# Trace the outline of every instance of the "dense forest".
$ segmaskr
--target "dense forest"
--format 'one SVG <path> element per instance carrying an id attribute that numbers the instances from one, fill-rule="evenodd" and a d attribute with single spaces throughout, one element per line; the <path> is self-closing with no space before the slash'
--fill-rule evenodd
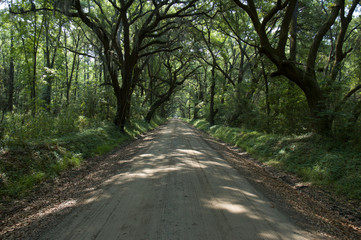
<path id="1" fill-rule="evenodd" d="M 287 0 L 267 1 L 255 0 L 211 1 L 191 0 L 187 1 L 99 0 L 4 0 L 0 4 L 0 137 L 2 160 L 0 171 L 0 188 L 10 184 L 11 180 L 27 174 L 41 180 L 46 174 L 32 166 L 44 147 L 54 152 L 49 158 L 58 162 L 62 153 L 73 165 L 79 151 L 72 149 L 73 156 L 58 143 L 62 141 L 75 145 L 81 140 L 73 140 L 76 133 L 83 134 L 100 128 L 107 129 L 109 134 L 130 134 L 132 126 L 145 125 L 161 118 L 176 117 L 195 120 L 206 119 L 209 128 L 222 125 L 265 135 L 314 140 L 327 139 L 326 156 L 335 145 L 356 153 L 352 156 L 336 155 L 332 161 L 333 171 L 346 173 L 341 169 L 353 170 L 351 181 L 361 184 L 360 171 L 361 115 L 361 21 L 359 0 Z M 18 155 L 24 154 L 25 149 L 31 151 L 32 164 Z M 328 158 L 320 158 L 323 166 L 329 165 Z M 332 181 L 340 180 L 342 176 L 337 176 Z M 112 146 L 120 142 L 113 139 Z M 349 185 L 351 190 L 358 185 Z M 24 168 L 20 172 L 14 168 Z"/>

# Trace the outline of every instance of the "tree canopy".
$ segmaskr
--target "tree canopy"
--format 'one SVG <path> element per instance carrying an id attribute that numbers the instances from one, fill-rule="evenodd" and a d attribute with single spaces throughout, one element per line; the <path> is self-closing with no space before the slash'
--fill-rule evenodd
<path id="1" fill-rule="evenodd" d="M 361 106 L 360 37 L 360 0 L 354 0 L 287 0 L 267 1 L 251 0 L 203 1 L 199 0 L 179 1 L 107 0 L 8 0 L 2 2 L 0 32 L 0 86 L 1 122 L 3 126 L 12 116 L 24 114 L 36 118 L 44 112 L 55 117 L 65 113 L 111 121 L 122 129 L 132 119 L 144 118 L 148 121 L 157 114 L 163 117 L 207 118 L 211 124 L 222 124 L 279 133 L 294 134 L 310 132 L 347 138 L 359 139 Z"/>

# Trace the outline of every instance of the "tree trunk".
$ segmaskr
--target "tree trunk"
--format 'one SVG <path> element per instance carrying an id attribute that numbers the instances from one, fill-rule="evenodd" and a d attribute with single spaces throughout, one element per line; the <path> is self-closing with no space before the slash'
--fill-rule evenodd
<path id="1" fill-rule="evenodd" d="M 312 119 L 313 128 L 319 133 L 325 135 L 326 135 L 330 134 L 332 122 L 331 123 L 329 116 L 325 113 L 327 113 L 327 109 L 325 101 L 322 93 L 320 89 L 315 87 L 311 86 L 307 92 L 305 92 L 306 97 Z"/>
<path id="2" fill-rule="evenodd" d="M 197 119 L 199 118 L 198 114 L 201 109 L 201 106 L 200 108 L 199 103 L 203 102 L 204 101 L 204 97 L 203 88 L 202 80 L 197 78 L 197 82 L 199 85 L 199 90 L 197 94 L 196 101 L 194 104 L 194 110 L 193 119 Z"/>
<path id="3" fill-rule="evenodd" d="M 127 71 L 122 73 L 122 85 L 123 86 L 119 87 L 118 76 L 118 71 L 114 69 L 112 69 L 112 74 L 111 74 L 113 90 L 117 100 L 117 110 L 116 115 L 114 121 L 115 124 L 120 127 L 121 131 L 124 131 L 124 129 L 127 119 L 129 119 L 130 109 L 130 102 L 132 93 L 132 89 L 130 85 L 131 81 L 131 74 Z"/>
<path id="4" fill-rule="evenodd" d="M 307 74 L 302 70 L 296 67 L 292 62 L 288 64 L 283 64 L 278 69 L 282 75 L 286 76 L 289 80 L 295 83 L 304 92 L 308 105 L 310 111 L 310 115 L 312 119 L 312 128 L 318 133 L 324 135 L 330 134 L 331 130 L 332 122 L 330 118 L 327 114 L 327 108 L 324 96 L 320 88 L 316 78 L 316 74 Z"/>
<path id="5" fill-rule="evenodd" d="M 270 108 L 269 91 L 269 84 L 268 77 L 265 70 L 264 62 L 262 61 L 261 60 L 262 69 L 262 73 L 264 78 L 265 84 L 265 91 L 266 107 L 266 111 L 267 117 L 266 121 L 267 131 L 271 130 L 270 129 L 270 114 L 271 108 Z"/>
<path id="6" fill-rule="evenodd" d="M 79 75 L 79 71 L 80 63 L 79 55 L 77 55 L 77 61 L 76 59 L 77 65 L 76 63 L 75 77 L 74 82 L 75 80 L 74 95 L 74 100 L 76 100 L 79 94 L 77 90 L 79 86 L 78 79 Z"/>
<path id="7" fill-rule="evenodd" d="M 45 106 L 48 111 L 50 111 L 51 97 L 51 85 L 52 80 L 50 76 L 47 76 L 45 79 L 46 85 L 43 93 L 42 94 L 42 99 L 45 103 Z M 46 64 L 45 62 L 47 68 L 51 68 L 52 67 L 50 61 L 50 53 L 49 30 L 49 23 L 48 19 L 46 19 L 45 24 L 45 34 L 46 44 L 45 48 L 44 55 L 46 62 Z M 47 14 L 45 11 L 44 15 Z M 48 75 L 48 73 L 45 74 Z"/>
<path id="8" fill-rule="evenodd" d="M 13 30 L 11 30 L 11 34 L 10 53 L 10 57 L 9 72 L 8 91 L 8 98 L 7 111 L 13 111 L 14 85 L 14 68 L 13 49 Z"/>
<path id="9" fill-rule="evenodd" d="M 119 92 L 114 89 L 115 90 L 114 92 L 116 96 L 117 102 L 117 110 L 116 115 L 114 120 L 114 124 L 120 127 L 121 131 L 124 131 L 124 129 L 127 119 L 129 115 L 130 108 L 129 95 L 130 94 L 128 90 L 122 87 Z"/>
<path id="10" fill-rule="evenodd" d="M 237 82 L 239 86 L 243 81 L 244 77 L 245 66 L 244 65 L 246 55 L 245 51 L 246 52 L 247 45 L 245 43 L 242 47 L 242 43 L 240 41 L 239 43 L 239 47 L 241 56 L 240 57 L 240 62 L 238 76 Z"/>
<path id="11" fill-rule="evenodd" d="M 287 1 L 284 9 L 273 9 L 267 13 L 261 22 L 258 15 L 255 1 L 246 1 L 250 4 L 244 4 L 239 0 L 234 0 L 235 3 L 246 12 L 252 21 L 260 41 L 260 53 L 265 54 L 274 64 L 278 70 L 270 76 L 276 76 L 283 75 L 302 89 L 306 97 L 310 113 L 313 120 L 313 130 L 321 134 L 329 134 L 331 131 L 331 123 L 330 118 L 327 114 L 327 109 L 322 92 L 316 78 L 316 61 L 321 43 L 327 33 L 334 24 L 342 7 L 344 9 L 344 0 L 336 0 L 334 5 L 330 10 L 326 19 L 318 29 L 314 37 L 308 50 L 308 54 L 305 69 L 298 68 L 296 63 L 297 25 L 297 16 L 296 11 L 298 7 L 298 0 Z M 271 39 L 269 39 L 267 25 L 278 13 L 284 10 L 284 16 L 282 17 L 278 35 L 278 41 L 277 48 L 274 48 L 271 43 Z M 287 59 L 287 52 L 288 45 L 290 50 L 290 57 Z M 358 4 L 359 1 L 355 0 L 352 4 Z M 291 27 L 291 38 L 289 42 L 290 32 Z M 349 10 L 352 14 L 353 7 Z"/>
<path id="12" fill-rule="evenodd" d="M 35 115 L 36 109 L 36 83 L 37 57 L 37 40 L 36 36 L 37 32 L 36 13 L 34 12 L 35 23 L 34 24 L 34 29 L 35 35 L 34 33 L 33 50 L 33 70 L 30 87 L 30 94 L 31 106 L 32 114 Z"/>
<path id="13" fill-rule="evenodd" d="M 297 1 L 292 17 L 291 25 L 290 30 L 290 61 L 296 62 L 297 44 L 297 37 L 298 27 L 297 23 L 298 11 L 298 1 Z"/>
<path id="14" fill-rule="evenodd" d="M 32 115 L 36 115 L 36 104 L 37 106 L 36 97 L 36 84 L 37 66 L 37 55 L 39 44 L 39 42 L 45 18 L 45 16 L 43 16 L 42 23 L 41 23 L 39 31 L 38 32 L 37 25 L 37 15 L 35 10 L 34 12 L 34 30 L 33 49 L 33 72 L 31 81 L 30 86 L 30 93 L 31 107 Z"/>
<path id="15" fill-rule="evenodd" d="M 137 56 L 129 56 L 129 60 L 125 62 L 121 69 L 122 81 L 122 85 L 123 86 L 119 87 L 118 76 L 117 70 L 112 67 L 111 68 L 114 76 L 112 76 L 112 83 L 117 100 L 117 111 L 114 123 L 120 127 L 121 131 L 124 131 L 124 128 L 127 121 L 130 120 L 131 106 L 131 102 L 132 94 L 136 86 L 139 81 L 141 70 L 137 65 Z M 114 66 L 117 66 L 117 63 L 113 63 Z M 109 55 L 107 58 L 111 59 Z"/>
<path id="16" fill-rule="evenodd" d="M 214 108 L 214 104 L 215 88 L 215 83 L 216 85 L 215 78 L 215 66 L 212 67 L 212 71 L 211 82 L 212 80 L 210 91 L 210 109 L 209 122 L 212 127 L 215 123 L 214 120 L 216 112 L 215 112 Z"/>
<path id="17" fill-rule="evenodd" d="M 45 65 L 48 69 L 52 69 L 54 68 L 55 60 L 57 53 L 58 46 L 52 47 L 50 43 L 49 28 L 49 20 L 46 12 L 44 12 L 45 20 L 44 24 L 45 28 L 45 35 L 46 45 L 44 53 L 45 61 L 46 59 Z M 41 98 L 44 102 L 45 104 L 45 108 L 50 112 L 51 99 L 52 95 L 52 83 L 54 79 L 54 78 L 51 72 L 51 75 L 46 77 L 45 79 L 46 85 L 43 91 Z M 62 26 L 61 20 L 59 20 L 59 30 L 57 38 L 58 43 L 59 43 L 61 34 Z M 51 53 L 53 49 L 53 54 L 51 58 Z"/>
<path id="18" fill-rule="evenodd" d="M 156 110 L 166 102 L 170 100 L 170 95 L 167 94 L 167 95 L 153 103 L 145 118 L 145 120 L 149 123 L 151 120 Z"/>
<path id="19" fill-rule="evenodd" d="M 70 97 L 70 92 L 73 78 L 74 74 L 74 70 L 76 69 L 77 63 L 76 64 L 77 55 L 78 54 L 74 53 L 73 58 L 72 65 L 69 78 L 67 82 L 66 95 L 66 104 L 69 105 Z"/>

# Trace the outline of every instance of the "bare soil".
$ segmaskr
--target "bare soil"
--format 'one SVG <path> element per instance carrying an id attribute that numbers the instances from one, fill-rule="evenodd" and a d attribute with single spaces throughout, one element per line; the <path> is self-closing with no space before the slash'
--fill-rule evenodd
<path id="1" fill-rule="evenodd" d="M 27 198 L 0 204 L 0 239 L 87 239 L 91 238 L 108 239 L 236 239 L 235 236 L 243 236 L 247 239 L 361 239 L 361 230 L 360 223 L 361 213 L 359 203 L 337 198 L 326 191 L 302 182 L 295 177 L 275 170 L 257 161 L 241 150 L 218 141 L 206 134 L 188 126 L 178 120 L 172 120 L 167 124 L 119 148 L 104 156 L 90 159 L 81 167 L 65 173 L 53 180 L 43 183 Z M 230 163 L 237 171 L 229 167 Z"/>
<path id="2" fill-rule="evenodd" d="M 304 182 L 300 179 L 293 175 L 276 169 L 257 160 L 241 149 L 223 142 L 191 126 L 193 130 L 199 134 L 231 164 L 236 169 L 256 188 L 264 194 L 275 204 L 275 207 L 292 217 L 295 222 L 304 228 L 314 233 L 321 239 L 361 239 L 361 202 L 354 200 L 350 200 L 334 194 L 320 187 L 315 186 L 308 182 Z"/>

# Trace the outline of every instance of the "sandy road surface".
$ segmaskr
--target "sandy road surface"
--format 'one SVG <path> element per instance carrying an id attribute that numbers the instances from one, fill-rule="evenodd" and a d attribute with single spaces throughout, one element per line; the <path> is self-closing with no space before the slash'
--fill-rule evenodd
<path id="1" fill-rule="evenodd" d="M 247 240 L 258 239 L 311 239 L 310 235 L 290 223 L 289 219 L 274 208 L 271 203 L 256 190 L 212 148 L 199 136 L 185 124 L 177 120 L 171 120 L 160 132 L 149 147 L 140 151 L 132 160 L 132 166 L 127 172 L 119 174 L 110 179 L 100 193 L 87 199 L 82 206 L 77 207 L 54 228 L 42 235 L 42 239 L 158 239 L 243 239 Z"/>

